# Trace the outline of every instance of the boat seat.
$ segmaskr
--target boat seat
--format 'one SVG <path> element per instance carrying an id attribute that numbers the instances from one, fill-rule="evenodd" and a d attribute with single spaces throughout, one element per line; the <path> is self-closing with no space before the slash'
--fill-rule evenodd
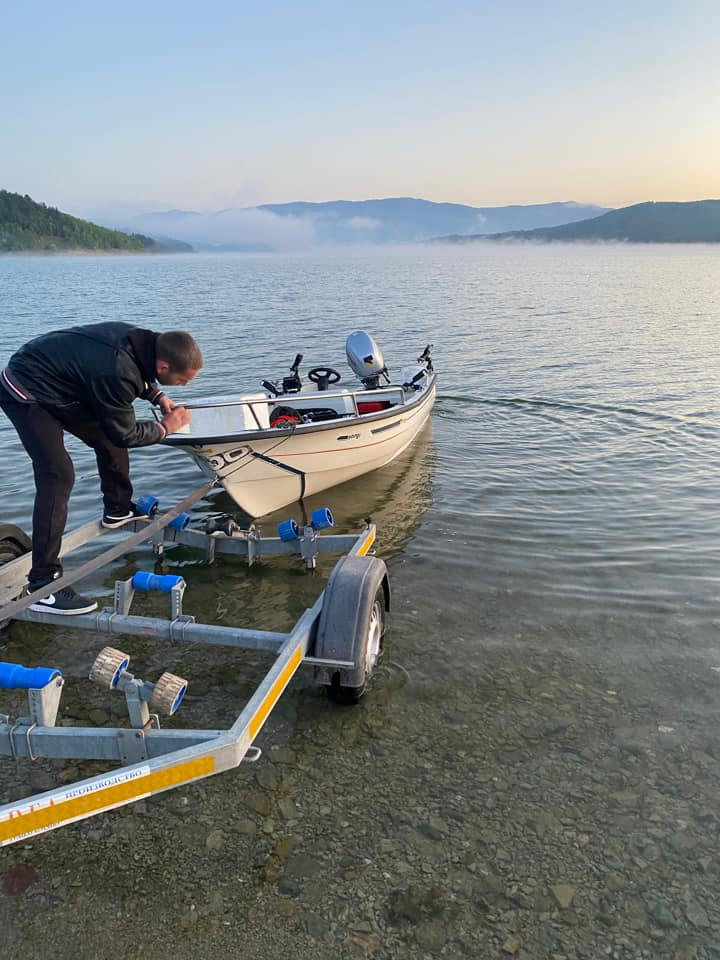
<path id="1" fill-rule="evenodd" d="M 344 412 L 339 412 L 335 409 L 331 407 L 314 407 L 308 408 L 302 407 L 302 416 L 305 421 L 318 422 L 337 419 L 344 416 L 350 415 Z"/>
<path id="2" fill-rule="evenodd" d="M 267 402 L 267 394 L 262 393 L 243 396 L 243 402 L 240 406 L 244 429 L 251 430 L 260 428 L 263 429 L 269 429 L 270 425 L 269 418 L 269 405 Z M 265 402 L 252 403 L 253 400 Z"/>
<path id="3" fill-rule="evenodd" d="M 297 394 L 288 400 L 289 405 L 293 406 L 304 415 L 307 411 L 319 409 L 335 411 L 336 415 L 341 416 L 354 414 L 355 408 L 352 395 L 333 395 L 326 397 L 314 394 Z"/>
<path id="4" fill-rule="evenodd" d="M 264 393 L 242 395 L 236 399 L 223 396 L 206 398 L 186 404 L 192 413 L 192 421 L 182 432 L 194 436 L 216 436 L 226 434 L 231 435 L 240 431 L 266 429 L 270 429 L 268 396 Z"/>
<path id="5" fill-rule="evenodd" d="M 365 414 L 379 412 L 393 406 L 389 400 L 380 400 L 378 401 L 359 401 L 357 405 L 359 414 Z"/>

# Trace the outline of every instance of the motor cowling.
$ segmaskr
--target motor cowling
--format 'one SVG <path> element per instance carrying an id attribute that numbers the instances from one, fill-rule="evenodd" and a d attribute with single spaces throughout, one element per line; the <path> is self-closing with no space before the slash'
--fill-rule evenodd
<path id="1" fill-rule="evenodd" d="M 364 331 L 355 331 L 349 335 L 346 341 L 346 353 L 348 364 L 367 388 L 379 387 L 380 383 L 380 377 L 387 374 L 383 356 L 380 349 L 372 336 Z"/>

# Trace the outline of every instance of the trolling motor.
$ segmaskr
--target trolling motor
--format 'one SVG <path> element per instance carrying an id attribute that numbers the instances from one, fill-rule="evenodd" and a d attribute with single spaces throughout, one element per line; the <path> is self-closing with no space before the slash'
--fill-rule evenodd
<path id="1" fill-rule="evenodd" d="M 300 392 L 302 387 L 302 381 L 299 374 L 299 366 L 304 356 L 298 352 L 290 369 L 290 376 L 283 377 L 282 382 L 282 387 L 279 388 L 276 381 L 266 380 L 262 381 L 262 386 L 275 397 L 283 394 Z"/>

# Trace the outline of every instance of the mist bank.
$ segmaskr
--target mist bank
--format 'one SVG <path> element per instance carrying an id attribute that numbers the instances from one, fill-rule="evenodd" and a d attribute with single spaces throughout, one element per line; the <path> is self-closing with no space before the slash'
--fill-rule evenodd
<path id="1" fill-rule="evenodd" d="M 425 243 L 453 246 L 492 242 L 571 243 L 720 243 L 720 200 L 682 202 L 647 202 L 615 210 L 569 202 L 482 208 L 410 198 L 392 198 L 381 200 L 275 204 L 205 213 L 173 210 L 135 215 L 124 222 L 105 214 L 95 222 L 80 219 L 23 196 L 0 190 L 0 252 L 162 252 L 323 253 L 398 249 Z M 456 228 L 451 234 L 442 231 L 449 226 Z"/>
<path id="2" fill-rule="evenodd" d="M 367 247 L 377 245 L 412 243 L 430 239 L 451 231 L 459 235 L 493 234 L 500 231 L 521 230 L 572 222 L 604 212 L 606 208 L 569 201 L 565 202 L 497 207 L 476 207 L 411 198 L 389 198 L 380 200 L 273 204 L 247 208 L 236 208 L 207 213 L 179 210 L 160 211 L 137 215 L 125 220 L 103 213 L 97 221 L 113 228 L 160 238 L 175 238 L 190 244 L 197 250 L 256 252 L 292 252 L 332 247 Z"/>

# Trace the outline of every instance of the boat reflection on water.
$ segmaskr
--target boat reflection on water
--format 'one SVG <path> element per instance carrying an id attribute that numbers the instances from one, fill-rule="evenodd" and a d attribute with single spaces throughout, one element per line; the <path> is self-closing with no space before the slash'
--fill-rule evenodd
<path id="1" fill-rule="evenodd" d="M 411 446 L 388 465 L 300 502 L 285 507 L 254 522 L 265 536 L 276 536 L 277 524 L 291 517 L 301 525 L 308 520 L 315 509 L 328 506 L 333 513 L 336 533 L 350 533 L 359 531 L 368 517 L 377 525 L 376 552 L 386 559 L 402 551 L 412 536 L 419 522 L 431 504 L 431 475 L 434 458 L 432 424 L 428 422 Z M 222 493 L 213 499 L 214 506 L 236 517 L 244 527 L 253 521 L 237 512 L 237 506 L 227 494 Z"/>

